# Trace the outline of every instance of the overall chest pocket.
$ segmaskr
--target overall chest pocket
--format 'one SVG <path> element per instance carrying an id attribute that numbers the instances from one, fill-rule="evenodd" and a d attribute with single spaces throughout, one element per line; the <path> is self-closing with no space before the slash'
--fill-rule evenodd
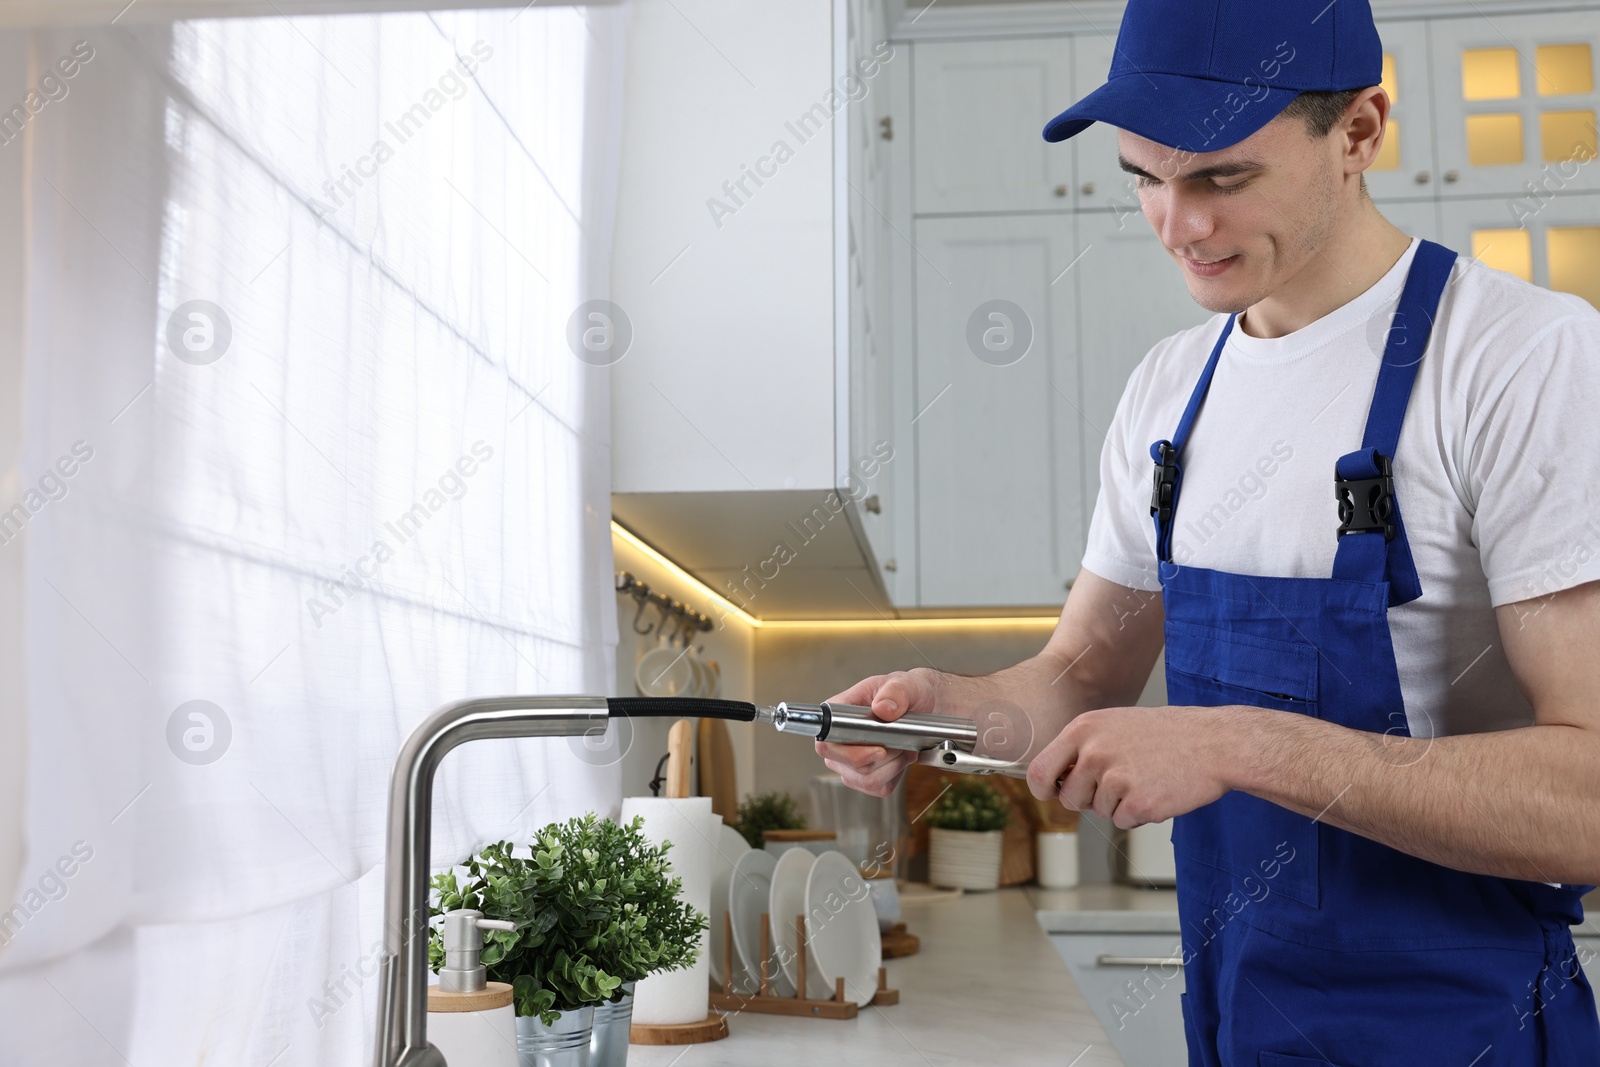
<path id="1" fill-rule="evenodd" d="M 1175 819 L 1172 838 L 1179 865 L 1179 882 L 1220 902 L 1229 893 L 1246 908 L 1276 910 L 1275 896 L 1313 908 L 1320 907 L 1319 825 L 1313 820 L 1249 794 L 1234 790 L 1211 804 Z M 1238 704 L 1318 717 L 1318 652 L 1313 645 L 1169 619 L 1166 629 L 1166 664 L 1169 704 L 1211 707 Z"/>
<path id="2" fill-rule="evenodd" d="M 1182 702 L 1201 706 L 1244 704 L 1271 707 L 1316 715 L 1318 671 L 1318 650 L 1308 642 L 1293 642 L 1173 620 L 1166 625 L 1166 661 L 1170 690 L 1174 673 L 1181 675 L 1180 688 L 1196 696 Z"/>

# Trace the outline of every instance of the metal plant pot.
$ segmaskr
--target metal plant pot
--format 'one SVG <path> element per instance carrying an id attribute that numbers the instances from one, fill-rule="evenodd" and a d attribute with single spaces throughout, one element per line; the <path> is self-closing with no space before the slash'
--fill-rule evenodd
<path id="1" fill-rule="evenodd" d="M 594 1006 L 585 1007 L 562 1011 L 553 1025 L 545 1026 L 537 1015 L 517 1017 L 516 1024 L 519 1067 L 589 1067 L 591 1038 L 594 1026 Z"/>
<path id="2" fill-rule="evenodd" d="M 628 1052 L 635 982 L 622 983 L 623 996 L 616 1002 L 599 1004 L 594 1007 L 593 1034 L 590 1046 L 589 1067 L 625 1067 Z"/>

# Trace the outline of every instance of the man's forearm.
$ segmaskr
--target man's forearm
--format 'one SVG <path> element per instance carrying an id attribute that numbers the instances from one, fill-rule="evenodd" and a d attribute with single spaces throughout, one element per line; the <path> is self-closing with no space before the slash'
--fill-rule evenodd
<path id="1" fill-rule="evenodd" d="M 936 695 L 936 713 L 972 718 L 978 727 L 978 754 L 1019 760 L 1031 758 L 1079 712 L 1118 703 L 1113 695 L 1102 691 L 1087 673 L 1074 671 L 1078 664 L 1046 651 L 1012 666 L 987 675 L 972 677 L 928 670 Z"/>
<path id="2" fill-rule="evenodd" d="M 1444 866 L 1476 873 L 1545 882 L 1600 884 L 1600 737 L 1583 727 L 1544 725 L 1506 731 L 1434 738 L 1413 738 L 1356 731 L 1302 715 L 1234 706 L 1223 711 L 1237 770 L 1232 787 Z"/>
<path id="3" fill-rule="evenodd" d="M 935 713 L 973 718 L 979 727 L 978 754 L 994 758 L 1030 760 L 1084 710 L 1133 704 L 1138 699 L 1162 646 L 1163 606 L 1160 593 L 1125 587 L 1080 569 L 1053 635 L 1039 654 L 989 675 L 969 677 L 919 667 L 910 673 L 925 676 L 935 696 Z"/>

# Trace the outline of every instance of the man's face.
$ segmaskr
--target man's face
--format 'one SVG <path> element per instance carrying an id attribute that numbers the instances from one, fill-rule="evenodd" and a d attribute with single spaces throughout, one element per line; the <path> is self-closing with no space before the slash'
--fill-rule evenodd
<path id="1" fill-rule="evenodd" d="M 1244 141 L 1218 152 L 1195 154 L 1176 150 L 1124 130 L 1118 132 L 1122 168 L 1136 174 L 1143 213 L 1170 254 L 1177 260 L 1193 299 L 1211 312 L 1238 313 L 1261 301 L 1298 273 L 1328 240 L 1339 220 L 1342 170 L 1334 136 L 1312 141 L 1301 118 L 1279 116 Z"/>

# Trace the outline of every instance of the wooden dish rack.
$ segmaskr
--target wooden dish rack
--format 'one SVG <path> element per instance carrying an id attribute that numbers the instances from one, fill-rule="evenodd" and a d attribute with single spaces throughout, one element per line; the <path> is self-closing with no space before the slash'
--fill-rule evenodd
<path id="1" fill-rule="evenodd" d="M 854 1001 L 846 998 L 844 976 L 836 977 L 833 997 L 825 999 L 806 998 L 808 957 L 805 915 L 795 915 L 797 990 L 793 996 L 775 995 L 771 989 L 771 932 L 769 915 L 764 911 L 761 916 L 759 985 L 756 993 L 747 995 L 733 992 L 733 943 L 730 913 L 724 912 L 723 970 L 724 978 L 721 990 L 710 992 L 710 1006 L 715 1010 L 729 1013 L 743 1011 L 819 1018 L 848 1019 L 856 1017 L 859 1007 Z M 899 991 L 887 988 L 886 969 L 879 966 L 877 989 L 869 1003 L 875 1006 L 893 1005 L 899 1002 Z"/>

